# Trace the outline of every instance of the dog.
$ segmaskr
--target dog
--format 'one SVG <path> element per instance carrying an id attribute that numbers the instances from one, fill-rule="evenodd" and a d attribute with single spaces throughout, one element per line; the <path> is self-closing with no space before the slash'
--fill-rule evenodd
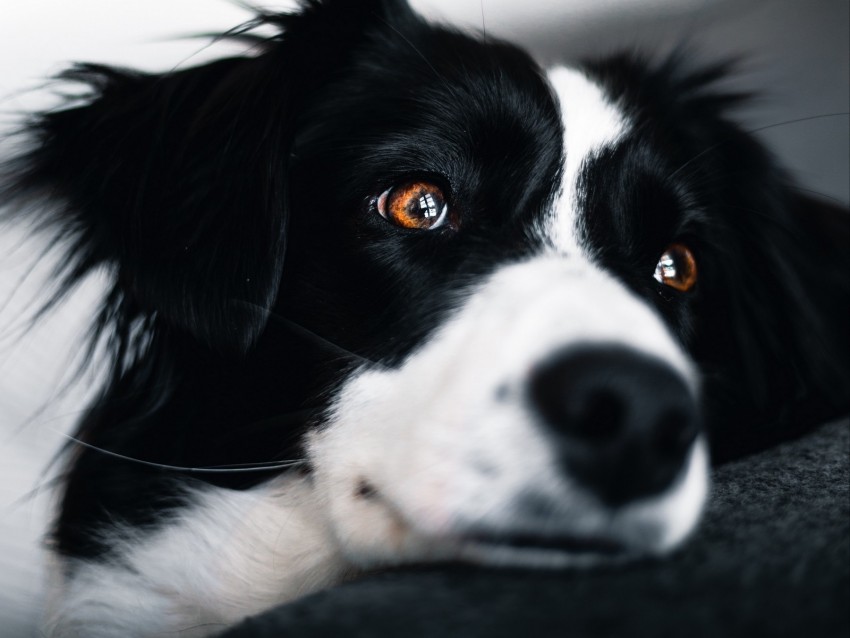
<path id="1" fill-rule="evenodd" d="M 50 543 L 59 564 L 47 631 L 55 636 L 207 635 L 252 614 L 370 570 L 413 562 L 453 561 L 535 568 L 590 566 L 670 553 L 696 528 L 707 497 L 710 463 L 768 446 L 850 409 L 848 217 L 844 209 L 801 194 L 764 148 L 727 115 L 747 97 L 718 89 L 730 66 L 691 67 L 683 54 L 656 63 L 629 53 L 570 68 L 545 69 L 511 44 L 426 23 L 401 0 L 310 0 L 291 14 L 266 13 L 223 36 L 249 42 L 253 53 L 159 75 L 82 63 L 60 75 L 89 89 L 60 108 L 34 115 L 22 130 L 27 148 L 3 164 L 0 197 L 63 247 L 59 297 L 94 270 L 107 270 L 112 280 L 94 325 L 90 348 L 110 361 L 107 382 L 81 419 L 65 454 L 62 492 Z"/>

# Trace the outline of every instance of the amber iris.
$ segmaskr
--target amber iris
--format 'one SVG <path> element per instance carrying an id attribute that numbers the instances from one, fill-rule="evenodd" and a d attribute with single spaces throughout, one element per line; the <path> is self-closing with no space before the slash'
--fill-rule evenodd
<path id="1" fill-rule="evenodd" d="M 662 254 L 655 268 L 654 279 L 660 283 L 681 292 L 686 292 L 692 289 L 697 281 L 697 265 L 693 254 L 687 246 L 679 243 L 672 243 Z"/>
<path id="2" fill-rule="evenodd" d="M 395 186 L 383 192 L 379 197 L 376 204 L 379 214 L 392 223 L 400 227 L 408 229 L 430 230 L 442 225 L 446 218 L 448 207 L 445 197 L 441 189 L 432 183 L 420 181 L 412 181 Z"/>

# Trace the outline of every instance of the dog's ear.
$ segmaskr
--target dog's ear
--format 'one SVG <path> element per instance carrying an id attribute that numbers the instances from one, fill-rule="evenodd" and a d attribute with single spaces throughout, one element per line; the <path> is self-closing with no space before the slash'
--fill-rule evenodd
<path id="1" fill-rule="evenodd" d="M 850 410 L 850 211 L 839 203 L 814 198 L 792 189 L 789 200 L 791 228 L 796 228 L 796 238 L 788 247 L 787 261 L 794 264 L 796 279 L 789 274 L 785 280 L 786 286 L 800 287 L 791 294 L 795 304 L 793 332 L 802 362 L 798 374 L 802 391 L 798 390 L 794 418 L 801 420 L 819 420 L 846 415 Z"/>
<path id="2" fill-rule="evenodd" d="M 722 86 L 739 65 L 733 60 L 695 69 L 688 64 L 687 48 L 679 48 L 659 65 L 648 64 L 639 57 L 623 56 L 589 68 L 626 93 L 623 102 L 643 105 L 637 113 L 662 123 L 657 138 L 665 140 L 665 152 L 684 159 L 671 174 L 693 190 L 694 227 L 685 229 L 698 253 L 699 283 L 690 301 L 695 323 L 688 326 L 688 345 L 702 372 L 704 412 L 716 461 L 751 452 L 802 432 L 827 419 L 846 415 L 850 409 L 850 217 L 847 208 L 802 194 L 754 135 L 742 129 L 730 115 L 752 96 Z"/>
<path id="3" fill-rule="evenodd" d="M 732 301 L 708 312 L 709 320 L 719 326 L 709 346 L 727 357 L 727 368 L 720 376 L 706 378 L 708 387 L 724 384 L 720 410 L 713 420 L 720 425 L 715 433 L 715 457 L 721 460 L 746 453 L 805 431 L 828 419 L 846 416 L 850 409 L 850 246 L 850 211 L 837 204 L 815 199 L 787 186 L 778 198 L 753 190 L 750 203 L 739 210 L 727 251 L 739 251 L 739 258 L 729 260 L 741 266 L 736 272 L 727 271 L 725 296 Z"/>
<path id="4" fill-rule="evenodd" d="M 403 19 L 410 11 L 398 0 L 355 2 L 313 0 L 293 14 L 264 14 L 228 35 L 252 41 L 257 55 L 227 59 L 195 68 L 154 75 L 89 64 L 76 66 L 62 74 L 60 79 L 84 84 L 89 92 L 60 109 L 38 115 L 27 126 L 29 150 L 6 167 L 0 189 L 4 199 L 53 199 L 39 218 L 67 247 L 66 287 L 102 264 L 114 270 L 117 282 L 111 300 L 120 299 L 120 313 L 151 317 L 173 329 L 187 332 L 207 346 L 222 352 L 245 352 L 262 332 L 282 275 L 288 214 L 288 167 L 294 130 L 302 105 L 347 54 L 370 23 Z M 279 33 L 269 37 L 252 36 L 254 27 L 273 26 Z M 31 202 L 28 213 L 39 208 Z"/>

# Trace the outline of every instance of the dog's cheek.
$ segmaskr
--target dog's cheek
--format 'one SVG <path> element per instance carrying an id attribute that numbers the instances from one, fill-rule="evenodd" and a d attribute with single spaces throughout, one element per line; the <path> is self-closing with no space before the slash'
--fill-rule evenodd
<path id="1" fill-rule="evenodd" d="M 334 535 L 347 559 L 361 567 L 373 567 L 427 559 L 432 560 L 451 556 L 452 552 L 445 542 L 437 544 L 415 530 L 384 497 L 382 490 L 387 481 L 400 480 L 399 476 L 393 477 L 396 465 L 387 461 L 394 460 L 403 463 L 411 425 L 399 419 L 387 419 L 388 412 L 379 408 L 385 401 L 387 386 L 390 382 L 384 374 L 373 372 L 359 375 L 348 383 L 323 428 L 312 433 L 307 439 L 307 447 L 318 497 L 324 505 Z"/>

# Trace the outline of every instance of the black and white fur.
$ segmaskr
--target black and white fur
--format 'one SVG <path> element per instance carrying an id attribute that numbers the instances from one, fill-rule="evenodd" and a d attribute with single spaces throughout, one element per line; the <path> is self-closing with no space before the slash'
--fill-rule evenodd
<path id="1" fill-rule="evenodd" d="M 28 148 L 2 168 L 1 199 L 48 230 L 68 256 L 61 278 L 66 291 L 93 270 L 106 268 L 113 277 L 92 340 L 113 362 L 108 384 L 85 414 L 67 454 L 62 497 L 51 538 L 59 566 L 48 630 L 56 636 L 208 635 L 246 616 L 379 566 L 443 560 L 534 567 L 585 565 L 671 551 L 694 529 L 707 496 L 709 447 L 717 458 L 741 455 L 848 409 L 848 222 L 844 211 L 799 195 L 764 149 L 725 116 L 743 97 L 714 89 L 726 67 L 691 69 L 679 55 L 659 64 L 621 55 L 573 69 L 542 69 L 518 48 L 425 23 L 400 0 L 315 0 L 293 15 L 265 14 L 227 36 L 250 41 L 254 54 L 155 76 L 89 64 L 75 67 L 61 77 L 88 85 L 91 94 L 33 118 L 23 133 Z M 446 194 L 455 223 L 426 231 L 394 227 L 375 210 L 379 194 L 411 178 L 437 182 Z M 688 293 L 670 289 L 652 278 L 661 253 L 673 242 L 686 243 L 696 255 L 700 281 Z M 563 381 L 567 403 L 582 393 L 600 393 L 621 407 L 600 430 L 551 401 L 551 383 Z M 255 28 L 270 26 L 277 35 L 254 36 Z"/>

